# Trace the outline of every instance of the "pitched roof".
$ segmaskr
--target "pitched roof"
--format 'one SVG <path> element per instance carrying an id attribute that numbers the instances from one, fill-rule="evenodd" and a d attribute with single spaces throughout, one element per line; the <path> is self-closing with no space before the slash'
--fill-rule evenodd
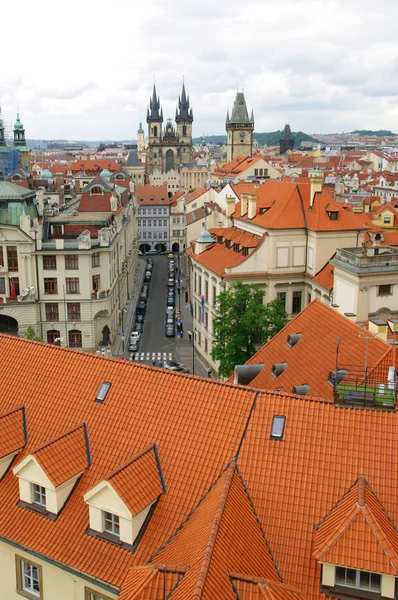
<path id="1" fill-rule="evenodd" d="M 9 411 L 0 415 L 0 459 L 23 448 L 27 440 L 26 437 L 24 409 L 21 407 Z"/>
<path id="2" fill-rule="evenodd" d="M 240 600 L 302 600 L 306 597 L 304 593 L 283 583 L 268 581 L 263 578 L 255 577 L 249 577 L 239 573 L 231 572 L 230 579 L 237 596 L 236 597 Z"/>
<path id="3" fill-rule="evenodd" d="M 361 569 L 378 573 L 385 573 L 397 576 L 398 572 L 398 534 L 384 508 L 365 479 L 361 476 L 342 499 L 341 498 L 320 524 L 316 526 L 315 539 L 314 557 L 321 562 L 328 562 L 356 569 Z"/>
<path id="4" fill-rule="evenodd" d="M 162 600 L 173 597 L 171 594 L 188 569 L 179 567 L 172 565 L 149 565 L 147 566 L 133 567 L 129 572 L 124 582 L 119 596 L 119 600 Z"/>
<path id="5" fill-rule="evenodd" d="M 264 364 L 264 368 L 249 385 L 257 388 L 274 390 L 282 388 L 284 392 L 291 393 L 294 386 L 305 384 L 310 386 L 309 395 L 333 402 L 333 388 L 328 382 L 329 375 L 336 367 L 337 337 L 341 338 L 338 357 L 339 364 L 362 367 L 365 365 L 365 360 L 367 343 L 361 328 L 347 318 L 318 300 L 314 300 L 293 319 L 273 338 L 258 351 L 246 364 Z M 368 346 L 368 366 L 374 366 L 387 354 L 392 351 L 391 346 L 378 338 L 374 338 Z M 287 362 L 285 370 L 277 377 L 272 374 L 272 365 Z M 291 348 L 287 343 L 287 336 L 301 332 L 300 340 Z"/>
<path id="6" fill-rule="evenodd" d="M 334 281 L 334 266 L 328 261 L 321 270 L 317 273 L 313 279 L 314 282 L 321 286 L 330 291 L 333 289 Z M 331 260 L 335 257 L 334 253 L 330 260 Z"/>
<path id="7" fill-rule="evenodd" d="M 151 186 L 136 186 L 136 200 L 138 206 L 143 205 L 145 206 L 150 205 L 170 205 L 170 200 L 168 197 L 168 193 L 167 186 Z"/>
<path id="8" fill-rule="evenodd" d="M 2 393 L 0 399 L 0 411 L 4 413 L 14 408 L 16 394 L 24 396 L 29 442 L 20 453 L 20 460 L 45 443 L 84 420 L 87 424 L 92 461 L 91 466 L 84 471 L 56 523 L 17 506 L 19 482 L 10 470 L 0 483 L 0 536 L 108 583 L 120 587 L 130 567 L 145 564 L 158 548 L 173 534 L 208 488 L 236 453 L 255 397 L 254 391 L 211 380 L 121 361 L 4 335 L 0 339 Z M 87 535 L 88 507 L 83 498 L 84 494 L 151 442 L 156 442 L 167 488 L 161 496 L 135 553 Z M 103 404 L 94 401 L 103 380 L 113 383 Z M 68 458 L 60 455 L 53 467 L 44 463 L 54 477 L 59 469 L 69 469 Z M 137 500 L 132 491 L 128 491 L 132 502 Z M 228 415 L 228 427 L 224 428 L 226 411 Z M 47 376 L 51 363 L 51 377 Z"/>
<path id="9" fill-rule="evenodd" d="M 166 487 L 160 467 L 160 463 L 157 453 L 156 445 L 152 443 L 137 453 L 132 458 L 105 477 L 104 480 L 109 482 L 129 509 L 132 515 L 136 515 L 153 502 L 162 494 L 166 492 Z"/>
<path id="10" fill-rule="evenodd" d="M 56 487 L 60 485 L 83 471 L 89 466 L 85 433 L 85 425 L 82 424 L 65 432 L 35 449 L 32 449 L 30 452 L 41 466 L 52 483 Z"/>

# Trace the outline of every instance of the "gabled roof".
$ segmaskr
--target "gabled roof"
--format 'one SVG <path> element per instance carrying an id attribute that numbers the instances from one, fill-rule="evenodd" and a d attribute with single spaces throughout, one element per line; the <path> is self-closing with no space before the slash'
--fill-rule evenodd
<path id="1" fill-rule="evenodd" d="M 142 206 L 157 205 L 170 205 L 170 200 L 168 196 L 168 191 L 167 186 L 148 186 L 136 186 L 136 198 L 137 206 L 144 205 Z"/>
<path id="2" fill-rule="evenodd" d="M 314 282 L 328 290 L 329 292 L 333 289 L 334 281 L 334 266 L 328 261 L 321 270 L 317 273 L 313 279 Z M 331 260 L 335 257 L 334 253 L 330 260 Z"/>
<path id="3" fill-rule="evenodd" d="M 235 597 L 228 575 L 229 571 L 235 571 L 261 577 L 281 584 L 281 579 L 243 483 L 236 468 L 237 463 L 233 462 L 209 490 L 183 524 L 164 546 L 152 559 L 158 563 L 185 565 L 190 568 L 177 587 L 171 598 L 176 599 L 195 598 L 212 599 L 216 598 L 231 599 Z"/>
<path id="4" fill-rule="evenodd" d="M 255 577 L 249 577 L 239 573 L 231 572 L 230 579 L 238 600 L 302 600 L 306 597 L 304 593 L 284 583 L 280 583 L 272 581 L 268 581 L 263 578 Z"/>
<path id="5" fill-rule="evenodd" d="M 147 566 L 133 567 L 129 572 L 124 582 L 119 596 L 119 600 L 163 600 L 166 598 L 172 598 L 171 594 L 185 574 L 188 569 L 184 567 L 180 567 L 173 565 L 162 565 L 152 564 Z"/>
<path id="6" fill-rule="evenodd" d="M 337 503 L 320 524 L 316 526 L 314 556 L 318 561 L 341 565 L 346 567 L 380 573 L 385 573 L 397 576 L 398 572 L 398 533 L 388 515 L 366 480 L 361 476 L 346 494 Z"/>
<path id="7" fill-rule="evenodd" d="M 0 416 L 0 459 L 21 449 L 26 445 L 27 438 L 24 409 L 21 407 L 9 411 L 1 415 Z"/>
<path id="8" fill-rule="evenodd" d="M 159 458 L 157 452 L 156 445 L 152 443 L 137 453 L 128 461 L 106 476 L 104 480 L 109 482 L 130 511 L 133 516 L 137 514 L 156 500 L 161 494 L 166 492 L 166 487 L 161 470 Z"/>
<path id="9" fill-rule="evenodd" d="M 65 432 L 49 441 L 37 448 L 30 451 L 30 455 L 34 456 L 54 486 L 57 487 L 68 480 L 80 473 L 90 466 L 90 462 L 86 437 L 85 424 L 81 424 L 76 427 Z"/>
<path id="10" fill-rule="evenodd" d="M 305 383 L 310 386 L 309 395 L 333 402 L 333 388 L 328 382 L 329 375 L 336 367 L 337 337 L 341 338 L 338 359 L 340 364 L 363 367 L 365 362 L 367 344 L 361 328 L 347 318 L 318 300 L 314 300 L 306 307 L 252 357 L 246 364 L 264 363 L 264 369 L 251 381 L 250 385 L 257 388 L 274 390 L 282 388 L 284 392 L 291 393 L 294 386 L 298 386 Z M 368 367 L 375 366 L 387 354 L 392 351 L 391 345 L 375 337 L 368 346 Z M 287 362 L 287 368 L 276 378 L 272 372 L 272 365 Z M 287 336 L 301 332 L 301 338 L 293 348 L 287 344 Z"/>

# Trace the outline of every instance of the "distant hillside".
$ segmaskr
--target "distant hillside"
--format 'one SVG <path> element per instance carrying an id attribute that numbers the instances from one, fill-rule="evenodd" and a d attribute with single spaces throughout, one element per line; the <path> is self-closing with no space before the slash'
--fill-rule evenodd
<path id="1" fill-rule="evenodd" d="M 395 136 L 398 135 L 389 130 L 375 130 L 377 131 L 369 130 L 356 130 L 350 133 L 355 134 L 357 134 L 363 136 L 387 137 Z"/>
<path id="2" fill-rule="evenodd" d="M 282 132 L 279 130 L 274 132 L 256 133 L 253 134 L 253 138 L 257 141 L 260 146 L 277 146 L 279 145 Z M 319 143 L 319 141 L 300 131 L 295 133 L 293 131 L 294 140 L 294 144 L 297 149 L 303 141 L 309 141 L 315 143 Z M 205 136 L 204 138 L 207 143 L 216 144 L 226 144 L 226 135 L 211 135 L 209 136 Z M 202 137 L 192 139 L 194 144 L 198 144 L 204 139 Z"/>

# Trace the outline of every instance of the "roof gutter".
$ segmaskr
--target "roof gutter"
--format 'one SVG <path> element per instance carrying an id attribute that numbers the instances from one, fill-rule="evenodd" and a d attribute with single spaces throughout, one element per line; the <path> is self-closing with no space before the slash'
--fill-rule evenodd
<path id="1" fill-rule="evenodd" d="M 2 542 L 27 553 L 67 572 L 101 588 L 110 593 L 119 595 L 120 588 L 115 586 L 111 586 L 96 578 L 88 575 L 63 563 L 52 559 L 47 556 L 33 550 L 18 543 L 8 539 L 3 536 L 0 536 L 0 542 Z"/>

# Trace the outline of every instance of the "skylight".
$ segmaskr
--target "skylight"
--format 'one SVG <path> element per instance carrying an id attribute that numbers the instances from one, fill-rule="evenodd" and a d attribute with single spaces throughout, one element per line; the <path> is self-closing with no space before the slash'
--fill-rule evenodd
<path id="1" fill-rule="evenodd" d="M 111 386 L 111 382 L 103 382 L 101 385 L 96 397 L 95 401 L 99 403 L 103 403 L 106 397 Z"/>
<path id="2" fill-rule="evenodd" d="M 284 416 L 275 415 L 273 418 L 271 433 L 271 439 L 280 440 L 284 439 L 283 438 L 286 417 Z"/>

